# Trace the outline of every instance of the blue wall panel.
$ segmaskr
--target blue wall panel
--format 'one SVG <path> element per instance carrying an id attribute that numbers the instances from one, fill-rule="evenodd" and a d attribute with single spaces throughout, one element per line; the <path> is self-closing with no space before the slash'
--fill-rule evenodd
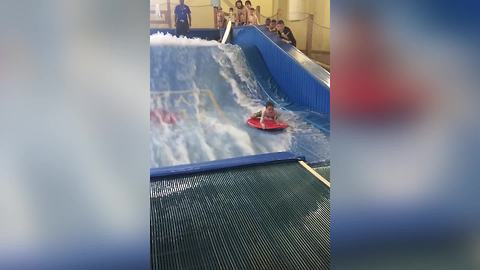
<path id="1" fill-rule="evenodd" d="M 238 27 L 234 29 L 233 39 L 233 43 L 243 46 L 248 46 L 255 45 L 260 51 L 269 70 L 276 81 L 291 101 L 307 107 L 311 110 L 321 113 L 330 114 L 330 75 L 327 71 L 307 57 L 294 47 L 281 41 L 276 34 L 265 30 L 261 30 L 257 27 L 247 26 L 249 27 Z"/>

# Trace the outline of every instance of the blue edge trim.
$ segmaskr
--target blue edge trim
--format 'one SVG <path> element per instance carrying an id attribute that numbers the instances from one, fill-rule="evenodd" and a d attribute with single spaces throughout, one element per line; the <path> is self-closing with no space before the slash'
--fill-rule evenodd
<path id="1" fill-rule="evenodd" d="M 154 182 L 162 180 L 162 178 L 166 177 L 186 175 L 204 172 L 210 172 L 218 170 L 242 167 L 248 167 L 260 165 L 293 161 L 305 160 L 305 158 L 294 154 L 290 152 L 279 152 L 275 153 L 261 154 L 213 161 L 192 164 L 172 166 L 150 169 L 150 182 Z"/>

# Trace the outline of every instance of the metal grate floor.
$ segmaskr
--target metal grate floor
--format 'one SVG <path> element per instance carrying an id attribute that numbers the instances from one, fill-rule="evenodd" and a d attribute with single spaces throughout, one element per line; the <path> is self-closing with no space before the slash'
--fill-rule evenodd
<path id="1" fill-rule="evenodd" d="M 151 256 L 152 269 L 329 269 L 330 259 L 330 218 L 329 189 L 301 166 L 298 162 L 285 163 L 234 169 L 176 177 L 157 179 L 151 183 Z"/>

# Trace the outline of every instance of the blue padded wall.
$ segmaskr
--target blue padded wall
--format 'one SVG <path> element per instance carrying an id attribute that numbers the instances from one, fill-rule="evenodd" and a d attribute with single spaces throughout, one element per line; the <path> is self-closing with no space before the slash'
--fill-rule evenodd
<path id="1" fill-rule="evenodd" d="M 300 105 L 304 106 L 313 111 L 326 114 L 330 114 L 330 75 L 327 71 L 307 57 L 294 47 L 281 41 L 276 34 L 253 26 L 235 27 L 233 33 L 233 43 L 241 46 L 250 46 L 254 45 L 259 49 L 266 64 L 271 73 L 283 92 L 288 96 L 289 100 Z"/>

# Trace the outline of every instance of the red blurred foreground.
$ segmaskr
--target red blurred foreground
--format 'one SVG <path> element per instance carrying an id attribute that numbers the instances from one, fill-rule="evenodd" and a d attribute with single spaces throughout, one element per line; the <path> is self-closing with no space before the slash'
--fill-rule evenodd
<path id="1" fill-rule="evenodd" d="M 361 16 L 353 16 L 344 24 L 345 28 L 338 32 L 338 39 L 332 50 L 332 107 L 335 119 L 344 120 L 358 120 L 375 121 L 402 118 L 418 114 L 426 105 L 426 98 L 419 79 L 414 75 L 409 73 L 407 68 L 403 67 L 397 53 L 387 43 L 387 38 L 383 35 L 378 26 Z"/>

